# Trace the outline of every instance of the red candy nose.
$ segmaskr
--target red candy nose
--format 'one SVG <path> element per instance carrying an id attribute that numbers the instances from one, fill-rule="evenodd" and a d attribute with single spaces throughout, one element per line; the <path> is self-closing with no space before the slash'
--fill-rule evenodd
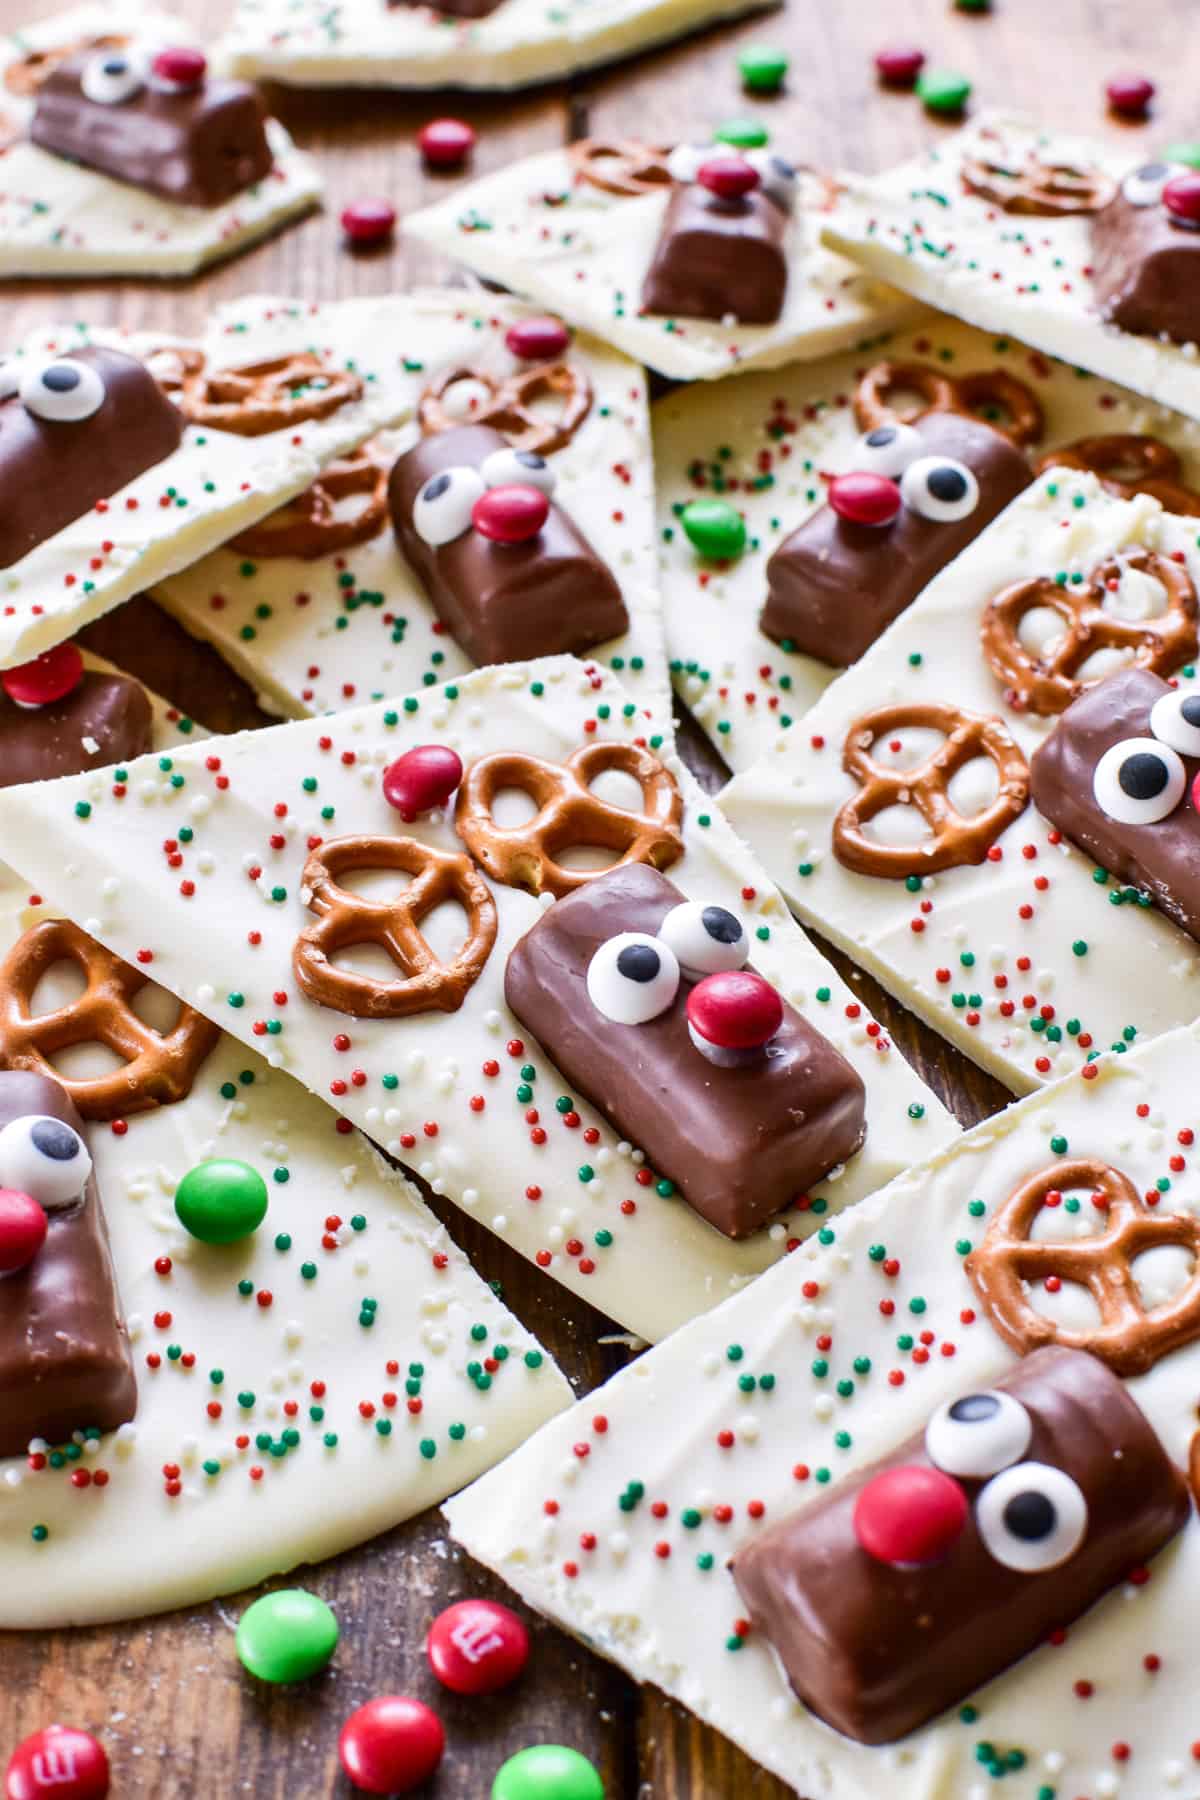
<path id="1" fill-rule="evenodd" d="M 697 171 L 697 181 L 719 198 L 729 200 L 743 197 L 760 186 L 760 177 L 756 169 L 741 156 L 719 155 L 707 159 Z"/>
<path id="2" fill-rule="evenodd" d="M 569 334 L 565 325 L 555 317 L 539 316 L 520 320 L 511 325 L 505 335 L 505 344 L 512 354 L 525 361 L 553 361 L 564 354 L 569 344 Z"/>
<path id="3" fill-rule="evenodd" d="M 446 746 L 426 745 L 409 750 L 385 769 L 382 780 L 384 796 L 406 822 L 411 822 L 423 813 L 445 805 L 462 780 L 463 766 L 457 753 Z"/>
<path id="4" fill-rule="evenodd" d="M 1162 191 L 1162 200 L 1168 211 L 1176 218 L 1189 224 L 1200 224 L 1200 172 L 1189 171 L 1173 177 L 1166 183 Z"/>
<path id="5" fill-rule="evenodd" d="M 899 484 L 889 477 L 863 471 L 836 476 L 829 484 L 827 495 L 829 504 L 838 515 L 849 522 L 873 526 L 883 526 L 892 522 L 900 512 L 902 502 Z"/>
<path id="6" fill-rule="evenodd" d="M 749 970 L 736 970 L 712 974 L 701 980 L 690 992 L 687 1002 L 687 1015 L 690 1026 L 701 1039 L 722 1049 L 747 1050 L 761 1048 L 777 1033 L 782 1022 L 783 1010 L 780 995 L 763 977 Z"/>
<path id="7" fill-rule="evenodd" d="M 483 535 L 497 542 L 509 544 L 523 543 L 536 537 L 546 523 L 550 503 L 548 497 L 538 489 L 523 483 L 492 487 L 476 501 L 472 510 L 472 519 L 475 526 Z"/>
<path id="8" fill-rule="evenodd" d="M 861 1490 L 855 1503 L 853 1521 L 855 1534 L 862 1549 L 878 1561 L 895 1566 L 923 1565 L 940 1561 L 949 1554 L 965 1526 L 969 1508 L 964 1490 L 952 1477 L 934 1468 L 915 1465 L 889 1468 L 872 1477 Z"/>
<path id="9" fill-rule="evenodd" d="M 46 1238 L 48 1225 L 47 1215 L 41 1205 L 29 1195 L 19 1190 L 0 1188 L 0 1275 L 6 1275 L 26 1267 L 37 1254 Z"/>
<path id="10" fill-rule="evenodd" d="M 34 707 L 49 704 L 70 694 L 82 680 L 84 669 L 82 655 L 74 643 L 66 642 L 44 653 L 32 662 L 5 670 L 0 675 L 0 684 L 9 698 L 20 705 Z"/>
<path id="11" fill-rule="evenodd" d="M 205 54 L 197 48 L 181 46 L 163 48 L 153 57 L 152 70 L 155 76 L 164 81 L 183 88 L 191 88 L 199 85 L 205 77 L 207 66 Z"/>

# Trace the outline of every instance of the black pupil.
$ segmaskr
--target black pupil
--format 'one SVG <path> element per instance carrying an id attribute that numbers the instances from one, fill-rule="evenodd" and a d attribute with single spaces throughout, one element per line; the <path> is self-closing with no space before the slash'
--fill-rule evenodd
<path id="1" fill-rule="evenodd" d="M 957 1423 L 976 1424 L 991 1420 L 999 1412 L 1000 1402 L 991 1394 L 976 1394 L 963 1397 L 951 1405 L 948 1415 Z"/>
<path id="2" fill-rule="evenodd" d="M 1193 695 L 1186 698 L 1181 703 L 1180 712 L 1183 719 L 1192 727 L 1200 727 L 1200 696 Z"/>
<path id="3" fill-rule="evenodd" d="M 1136 752 L 1125 759 L 1121 764 L 1118 775 L 1118 783 L 1123 793 L 1134 800 L 1151 800 L 1162 794 L 1168 783 L 1168 771 L 1163 759 L 1151 752 Z"/>
<path id="4" fill-rule="evenodd" d="M 64 363 L 53 365 L 45 370 L 42 378 L 44 386 L 51 391 L 61 393 L 69 392 L 78 386 L 81 378 L 79 371 Z"/>
<path id="5" fill-rule="evenodd" d="M 536 470 L 545 469 L 545 459 L 536 453 L 517 451 L 515 455 L 517 460 L 525 467 Z"/>
<path id="6" fill-rule="evenodd" d="M 874 448 L 882 448 L 893 442 L 897 434 L 894 427 L 880 427 L 868 433 L 865 440 L 867 445 Z"/>
<path id="7" fill-rule="evenodd" d="M 1159 181 L 1167 172 L 1166 165 L 1160 162 L 1155 162 L 1143 166 L 1138 172 L 1138 176 L 1141 180 L 1149 183 Z"/>
<path id="8" fill-rule="evenodd" d="M 618 953 L 617 968 L 622 977 L 641 983 L 649 983 L 659 974 L 660 960 L 658 953 L 649 945 L 636 944 L 626 946 Z"/>
<path id="9" fill-rule="evenodd" d="M 967 481 L 961 470 L 945 465 L 938 467 L 931 471 L 928 477 L 928 489 L 935 498 L 945 502 L 957 502 L 965 496 L 967 491 Z"/>
<path id="10" fill-rule="evenodd" d="M 107 59 L 103 66 L 105 73 L 111 76 L 120 76 L 127 72 L 128 65 L 126 59 L 119 57 Z"/>
<path id="11" fill-rule="evenodd" d="M 741 927 L 737 918 L 726 909 L 716 906 L 709 906 L 703 909 L 702 922 L 707 935 L 720 944 L 732 945 L 737 943 L 741 936 Z"/>
<path id="12" fill-rule="evenodd" d="M 51 1160 L 68 1162 L 77 1155 L 78 1140 L 74 1131 L 67 1125 L 51 1120 L 40 1120 L 32 1127 L 30 1135 L 33 1146 L 41 1154 Z"/>
<path id="13" fill-rule="evenodd" d="M 445 472 L 432 478 L 425 488 L 425 499 L 431 502 L 439 498 L 447 491 L 451 484 L 450 474 Z"/>
<path id="14" fill-rule="evenodd" d="M 1017 1494 L 1005 1506 L 1003 1516 L 1006 1527 L 1014 1537 L 1027 1541 L 1040 1541 L 1050 1536 L 1056 1524 L 1056 1512 L 1052 1502 L 1045 1494 L 1030 1489 Z"/>

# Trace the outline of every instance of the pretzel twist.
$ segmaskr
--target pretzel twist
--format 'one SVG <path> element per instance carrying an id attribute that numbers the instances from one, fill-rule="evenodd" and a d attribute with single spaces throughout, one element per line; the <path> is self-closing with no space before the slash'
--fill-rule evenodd
<path id="1" fill-rule="evenodd" d="M 45 919 L 32 926 L 12 947 L 0 968 L 0 1067 L 48 1075 L 63 1086 L 84 1118 L 102 1122 L 182 1100 L 189 1094 L 200 1065 L 220 1039 L 220 1028 L 184 1004 L 171 1032 L 160 1034 L 136 1015 L 130 1002 L 151 978 L 118 959 L 69 920 Z M 84 993 L 51 1011 L 34 1015 L 31 1002 L 41 977 L 58 962 L 71 961 L 85 977 Z M 123 1066 L 94 1077 L 66 1077 L 55 1066 L 52 1058 L 66 1050 L 93 1042 L 103 1045 L 121 1059 Z"/>
<path id="2" fill-rule="evenodd" d="M 672 179 L 667 162 L 671 147 L 663 145 L 649 145 L 633 139 L 612 140 L 588 138 L 569 144 L 567 151 L 574 181 L 578 184 L 593 186 L 607 193 L 621 197 L 635 197 L 660 190 L 670 185 Z"/>
<path id="3" fill-rule="evenodd" d="M 856 419 L 863 432 L 894 423 L 909 423 L 929 412 L 950 412 L 981 420 L 1019 446 L 1035 442 L 1043 434 L 1044 418 L 1040 403 L 1031 387 L 1004 369 L 980 371 L 956 377 L 927 363 L 898 362 L 885 359 L 869 368 L 859 380 L 853 402 Z M 902 392 L 914 392 L 922 403 L 901 409 L 892 404 L 893 397 Z"/>
<path id="4" fill-rule="evenodd" d="M 594 395 L 587 371 L 566 362 L 535 364 L 501 379 L 478 367 L 467 365 L 443 371 L 422 394 L 417 410 L 423 434 L 432 435 L 470 423 L 491 425 L 508 437 L 514 448 L 547 456 L 564 447 L 574 437 L 590 412 Z M 476 382 L 487 390 L 487 398 L 471 408 L 468 417 L 458 416 L 448 408 L 445 397 L 452 387 L 462 381 Z M 550 396 L 562 402 L 554 418 L 536 411 L 535 402 Z"/>
<path id="5" fill-rule="evenodd" d="M 494 880 L 536 893 L 568 894 L 606 870 L 565 868 L 558 859 L 567 848 L 590 847 L 618 852 L 617 863 L 643 862 L 661 870 L 673 864 L 684 852 L 681 832 L 682 800 L 675 778 L 651 751 L 631 744 L 599 743 L 580 747 L 562 766 L 522 753 L 496 752 L 473 764 L 460 788 L 454 826 L 474 857 Z M 642 810 L 636 814 L 604 801 L 589 789 L 591 782 L 608 770 L 617 770 L 636 779 L 642 790 Z M 516 827 L 497 826 L 491 811 L 497 794 L 512 787 L 528 794 L 538 809 L 533 817 Z"/>
<path id="6" fill-rule="evenodd" d="M 388 467 L 368 445 L 330 463 L 308 489 L 230 541 L 232 549 L 262 559 L 297 557 L 310 561 L 373 539 L 388 521 Z M 351 512 L 338 513 L 338 501 L 357 501 Z"/>
<path id="7" fill-rule="evenodd" d="M 843 751 L 843 768 L 861 783 L 859 791 L 843 805 L 834 822 L 832 840 L 835 857 L 845 866 L 860 873 L 890 879 L 929 874 L 952 867 L 981 862 L 997 836 L 1024 811 L 1029 799 L 1029 772 L 1025 757 L 1001 720 L 966 712 L 945 703 L 890 704 L 862 716 L 850 728 Z M 915 727 L 942 731 L 946 740 L 918 767 L 904 771 L 884 768 L 870 754 L 876 740 L 890 732 Z M 989 805 L 970 819 L 959 814 L 949 799 L 948 783 L 961 768 L 983 754 L 997 766 L 998 792 Z M 868 836 L 864 827 L 886 807 L 914 805 L 933 833 L 923 843 L 888 845 Z"/>
<path id="8" fill-rule="evenodd" d="M 1031 151 L 1016 169 L 990 156 L 966 156 L 961 163 L 961 178 L 966 189 L 1011 214 L 1058 216 L 1088 214 L 1098 211 L 1114 197 L 1115 183 L 1098 168 L 1077 166 L 1066 162 L 1047 162 Z"/>
<path id="9" fill-rule="evenodd" d="M 1095 473 L 1106 491 L 1123 499 L 1144 493 L 1159 500 L 1166 511 L 1187 516 L 1200 515 L 1200 494 L 1183 484 L 1181 459 L 1172 447 L 1151 435 L 1116 434 L 1087 437 L 1043 455 L 1034 466 L 1037 475 L 1059 465 Z"/>
<path id="10" fill-rule="evenodd" d="M 966 1259 L 965 1270 L 1000 1337 L 1023 1355 L 1050 1344 L 1089 1351 L 1122 1377 L 1143 1374 L 1164 1356 L 1200 1336 L 1200 1221 L 1188 1214 L 1160 1214 L 1146 1203 L 1125 1174 L 1096 1158 L 1078 1158 L 1049 1165 L 1028 1178 L 993 1215 L 981 1244 Z M 1073 1241 L 1032 1241 L 1031 1232 L 1049 1193 L 1087 1187 L 1103 1200 L 1107 1227 L 1095 1236 Z M 1172 1245 L 1190 1251 L 1194 1266 L 1184 1286 L 1160 1305 L 1147 1307 L 1140 1296 L 1134 1270 L 1136 1260 L 1150 1250 Z M 1051 1277 L 1089 1290 L 1099 1317 L 1099 1325 L 1076 1331 L 1037 1312 L 1027 1287 Z"/>
<path id="11" fill-rule="evenodd" d="M 299 935 L 293 949 L 293 968 L 300 986 L 313 1001 L 330 1009 L 365 1018 L 398 1017 L 434 1010 L 457 1012 L 489 958 L 497 933 L 497 914 L 491 892 L 467 856 L 444 852 L 414 839 L 355 836 L 332 841 L 309 854 L 302 875 L 302 895 L 318 919 Z M 467 940 L 448 963 L 441 961 L 419 929 L 423 918 L 447 901 L 457 902 L 468 916 Z M 338 878 L 350 870 L 392 869 L 412 876 L 411 884 L 391 902 L 374 902 L 341 886 Z M 335 966 L 331 959 L 338 951 L 365 944 L 381 946 L 400 971 L 400 979 L 386 981 Z"/>
<path id="12" fill-rule="evenodd" d="M 205 354 L 197 349 L 170 346 L 151 353 L 147 359 L 161 387 L 176 401 L 190 424 L 254 437 L 329 416 L 344 405 L 359 399 L 363 392 L 363 379 L 352 371 L 331 369 L 316 352 L 297 352 L 234 368 L 208 369 Z"/>
<path id="13" fill-rule="evenodd" d="M 1197 652 L 1197 594 L 1185 567 L 1155 552 L 1143 551 L 1099 565 L 1082 584 L 1060 584 L 1046 576 L 1032 577 L 1009 586 L 989 602 L 980 625 L 984 658 L 1006 689 L 1006 701 L 1015 708 L 1048 717 L 1062 712 L 1091 682 L 1082 681 L 1077 672 L 1091 655 L 1104 648 L 1130 652 L 1129 665 L 1167 676 Z M 1161 616 L 1146 622 L 1123 620 L 1103 608 L 1108 582 L 1118 581 L 1124 569 L 1132 569 L 1160 581 L 1167 593 L 1167 608 Z M 1021 622 L 1034 609 L 1050 609 L 1063 620 L 1065 632 L 1038 654 L 1024 648 L 1019 638 Z"/>

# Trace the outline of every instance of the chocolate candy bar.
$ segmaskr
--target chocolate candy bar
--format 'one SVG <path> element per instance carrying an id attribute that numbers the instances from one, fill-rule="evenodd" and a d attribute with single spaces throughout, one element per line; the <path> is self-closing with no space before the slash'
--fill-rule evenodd
<path id="1" fill-rule="evenodd" d="M 389 482 L 389 501 L 396 538 L 403 555 L 422 582 L 437 613 L 460 646 L 481 666 L 563 652 L 580 653 L 626 632 L 629 618 L 617 581 L 566 513 L 551 500 L 543 520 L 531 535 L 505 542 L 485 534 L 473 521 L 473 504 L 490 487 L 533 486 L 546 494 L 554 487 L 551 466 L 533 453 L 513 451 L 499 432 L 488 426 L 469 425 L 425 437 L 397 460 Z"/>
<path id="2" fill-rule="evenodd" d="M 931 1720 L 1042 1644 L 1051 1631 L 1068 1625 L 1178 1533 L 1190 1513 L 1187 1486 L 1128 1390 L 1099 1360 L 1081 1351 L 1050 1348 L 1031 1355 L 987 1393 L 967 1395 L 938 1410 L 926 1431 L 759 1536 L 733 1559 L 732 1573 L 756 1630 L 766 1636 L 795 1692 L 812 1711 L 846 1736 L 866 1744 L 891 1743 Z"/>
<path id="3" fill-rule="evenodd" d="M 570 1083 L 608 1117 L 621 1135 L 642 1149 L 655 1170 L 675 1183 L 691 1208 L 731 1239 L 749 1236 L 860 1147 L 865 1134 L 865 1093 L 861 1079 L 835 1048 L 756 974 L 744 969 L 744 928 L 731 912 L 690 903 L 667 878 L 644 864 L 627 864 L 595 878 L 551 906 L 508 956 L 505 992 L 509 1006 Z M 719 937 L 706 943 L 706 916 Z M 621 934 L 637 934 L 639 942 L 622 946 Z"/>
<path id="4" fill-rule="evenodd" d="M 1177 343 L 1200 342 L 1200 232 L 1193 221 L 1175 216 L 1161 198 L 1171 177 L 1184 173 L 1179 168 L 1160 163 L 1147 165 L 1128 176 L 1114 198 L 1091 219 L 1092 281 L 1101 318 L 1125 331 L 1165 338 Z"/>
<path id="5" fill-rule="evenodd" d="M 66 1134 L 40 1147 L 37 1128 L 26 1129 L 25 1121 L 39 1115 L 60 1121 L 82 1140 L 84 1124 L 63 1087 L 47 1077 L 23 1072 L 0 1072 L 0 1186 L 31 1194 L 47 1211 L 47 1236 L 26 1265 L 0 1277 L 0 1456 L 23 1454 L 34 1437 L 60 1443 L 78 1429 L 111 1430 L 134 1417 L 137 1403 L 136 1383 L 98 1192 L 90 1171 L 78 1194 L 70 1192 Z M 78 1160 L 87 1171 L 89 1162 L 80 1144 Z"/>
<path id="6" fill-rule="evenodd" d="M 262 99 L 248 83 L 201 78 L 183 87 L 148 78 L 133 50 L 84 51 L 60 62 L 41 84 L 30 129 L 33 144 L 176 203 L 209 208 L 221 205 L 266 176 L 273 166 Z"/>
<path id="7" fill-rule="evenodd" d="M 433 10 L 445 17 L 458 19 L 475 20 L 490 16 L 500 5 L 504 4 L 504 0 L 433 0 Z M 409 5 L 422 7 L 430 5 L 431 0 L 388 0 L 389 6 Z"/>
<path id="8" fill-rule="evenodd" d="M 10 368 L 0 368 L 0 471 L 0 568 L 6 568 L 179 448 L 185 422 L 141 361 L 118 350 L 86 345 L 24 375 L 19 384 L 5 381 Z"/>
<path id="9" fill-rule="evenodd" d="M 0 692 L 0 787 L 63 776 L 134 759 L 151 748 L 152 709 L 144 689 L 130 677 L 86 670 L 77 686 L 63 698 L 36 706 L 22 706 Z"/>
<path id="10" fill-rule="evenodd" d="M 920 510 L 921 498 L 902 504 L 890 524 L 854 523 L 825 504 L 779 544 L 767 565 L 768 595 L 760 617 L 761 629 L 770 639 L 838 668 L 854 664 L 939 572 L 1029 484 L 1032 475 L 1023 455 L 1006 437 L 972 416 L 941 410 L 924 413 L 908 427 L 920 441 L 915 454 L 964 464 L 979 485 L 976 505 L 958 518 L 928 516 Z"/>
<path id="11" fill-rule="evenodd" d="M 655 252 L 642 287 L 642 310 L 659 315 L 723 320 L 731 318 L 742 324 L 768 324 L 780 319 L 788 278 L 787 241 L 790 225 L 790 212 L 761 188 L 732 199 L 723 199 L 697 181 L 676 182 L 669 200 Z"/>
<path id="12" fill-rule="evenodd" d="M 1115 878 L 1150 893 L 1161 910 L 1194 938 L 1200 939 L 1200 821 L 1191 787 L 1200 771 L 1200 694 L 1177 691 L 1158 675 L 1143 669 L 1121 670 L 1089 688 L 1069 706 L 1031 760 L 1032 797 L 1043 816 Z"/>

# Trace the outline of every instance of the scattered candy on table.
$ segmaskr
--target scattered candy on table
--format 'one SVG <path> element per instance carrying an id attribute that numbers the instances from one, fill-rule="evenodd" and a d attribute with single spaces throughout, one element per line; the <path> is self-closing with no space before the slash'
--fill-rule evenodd
<path id="1" fill-rule="evenodd" d="M 914 45 L 896 44 L 883 47 L 875 56 L 875 66 L 880 79 L 890 86 L 910 88 L 915 84 L 925 64 L 925 53 Z"/>
<path id="2" fill-rule="evenodd" d="M 423 1703 L 407 1696 L 381 1696 L 359 1707 L 345 1722 L 339 1737 L 339 1756 L 346 1775 L 360 1788 L 373 1795 L 406 1794 L 429 1780 L 440 1764 L 445 1750 L 445 1734 L 438 1716 Z"/>
<path id="3" fill-rule="evenodd" d="M 48 1216 L 44 1208 L 31 1196 L 19 1190 L 0 1188 L 0 1275 L 6 1275 L 28 1266 L 45 1242 L 48 1228 Z"/>
<path id="4" fill-rule="evenodd" d="M 468 1599 L 452 1605 L 439 1614 L 431 1627 L 426 1648 L 430 1666 L 441 1683 L 456 1693 L 472 1696 L 494 1693 L 512 1684 L 523 1672 L 529 1659 L 529 1635 L 522 1621 L 510 1608 L 484 1599 Z"/>
<path id="5" fill-rule="evenodd" d="M 180 1221 L 191 1236 L 209 1245 L 230 1245 L 252 1234 L 262 1222 L 268 1208 L 268 1192 L 262 1176 L 248 1164 L 232 1159 L 216 1158 L 198 1164 L 183 1177 L 175 1192 L 175 1211 Z"/>
<path id="6" fill-rule="evenodd" d="M 45 1796 L 52 1795 L 54 1800 L 103 1800 L 110 1792 L 110 1766 L 104 1747 L 90 1734 L 75 1727 L 53 1724 L 34 1733 L 18 1744 L 9 1761 L 5 1775 L 4 1800 L 45 1800 Z"/>
<path id="7" fill-rule="evenodd" d="M 936 68 L 928 71 L 923 70 L 916 80 L 915 90 L 927 111 L 936 115 L 955 116 L 963 112 L 971 93 L 971 83 L 966 77 L 949 70 Z"/>
<path id="8" fill-rule="evenodd" d="M 566 1746 L 540 1745 L 522 1750 L 507 1761 L 497 1773 L 491 1791 L 491 1800 L 605 1800 L 603 1783 L 594 1765 L 577 1751 Z"/>
<path id="9" fill-rule="evenodd" d="M 1163 153 L 1164 161 L 1180 163 L 1193 168 L 1200 168 L 1200 141 L 1180 141 L 1169 145 Z"/>
<path id="10" fill-rule="evenodd" d="M 741 149 L 760 148 L 766 146 L 769 140 L 769 131 L 761 122 L 747 118 L 735 118 L 718 125 L 713 134 L 715 141 Z"/>
<path id="11" fill-rule="evenodd" d="M 1110 109 L 1122 117 L 1133 119 L 1145 118 L 1156 91 L 1155 84 L 1146 77 L 1135 74 L 1121 74 L 1110 79 L 1106 84 L 1105 93 Z"/>
<path id="12" fill-rule="evenodd" d="M 411 823 L 424 813 L 445 805 L 462 781 L 463 765 L 457 753 L 448 747 L 439 745 L 421 745 L 405 753 L 385 768 L 381 782 L 385 798 L 400 814 L 403 821 Z"/>
<path id="13" fill-rule="evenodd" d="M 251 1604 L 239 1620 L 235 1641 L 237 1656 L 247 1671 L 261 1681 L 276 1684 L 303 1681 L 325 1668 L 336 1650 L 339 1634 L 338 1622 L 331 1608 L 319 1596 L 295 1587 L 267 1593 Z"/>
<path id="14" fill-rule="evenodd" d="M 477 140 L 477 135 L 473 127 L 465 121 L 451 117 L 443 117 L 432 121 L 425 125 L 418 134 L 417 143 L 424 162 L 430 169 L 451 170 L 462 167 L 472 154 Z"/>
<path id="15" fill-rule="evenodd" d="M 688 502 L 680 515 L 680 522 L 688 539 L 701 555 L 718 560 L 727 560 L 739 556 L 745 547 L 746 537 L 745 522 L 732 505 L 725 501 L 701 499 Z"/>
<path id="16" fill-rule="evenodd" d="M 393 237 L 396 221 L 396 209 L 387 199 L 380 197 L 366 197 L 345 207 L 340 216 L 341 226 L 349 241 L 356 246 L 373 246 L 389 241 Z"/>
<path id="17" fill-rule="evenodd" d="M 751 93 L 775 94 L 782 88 L 789 66 L 789 55 L 781 49 L 764 45 L 754 45 L 741 52 L 738 58 L 738 67 L 744 87 Z"/>
<path id="18" fill-rule="evenodd" d="M 991 11 L 991 0 L 953 0 L 955 10 L 968 13 L 985 13 Z"/>

